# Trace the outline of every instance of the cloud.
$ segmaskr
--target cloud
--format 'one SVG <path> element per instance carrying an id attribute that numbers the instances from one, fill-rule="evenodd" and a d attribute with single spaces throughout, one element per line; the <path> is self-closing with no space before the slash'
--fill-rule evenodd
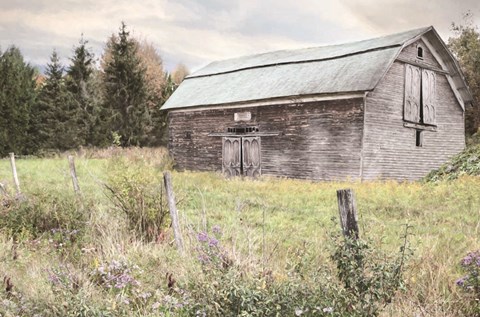
<path id="1" fill-rule="evenodd" d="M 49 0 L 0 0 L 0 47 L 5 48 L 12 44 L 19 46 L 27 59 L 34 64 L 41 65 L 47 62 L 54 47 L 66 63 L 82 32 L 99 58 L 109 35 L 117 32 L 121 21 L 125 21 L 133 36 L 143 38 L 152 43 L 161 54 L 168 69 L 173 69 L 177 63 L 183 62 L 193 70 L 211 61 L 273 50 L 314 46 L 358 40 L 433 24 L 445 39 L 451 34 L 449 30 L 452 21 L 461 22 L 462 14 L 468 10 L 472 11 L 480 23 L 480 3 L 472 0 L 457 2 L 450 0 L 425 1 L 401 0 L 365 0 L 361 1 L 351 0 L 326 1 L 310 0 L 226 0 L 145 0 L 141 1 L 121 0 L 65 0 L 56 2 Z"/>
<path id="2" fill-rule="evenodd" d="M 350 9 L 360 23 L 361 28 L 368 30 L 373 34 L 380 35 L 396 32 L 413 28 L 433 25 L 440 33 L 444 37 L 450 36 L 450 27 L 452 22 L 461 22 L 463 14 L 469 10 L 476 15 L 477 21 L 480 21 L 480 2 L 477 0 L 465 0 L 461 1 L 443 0 L 429 1 L 407 0 L 392 0 L 388 1 L 370 0 L 357 1 L 355 0 L 340 0 L 344 5 Z"/>

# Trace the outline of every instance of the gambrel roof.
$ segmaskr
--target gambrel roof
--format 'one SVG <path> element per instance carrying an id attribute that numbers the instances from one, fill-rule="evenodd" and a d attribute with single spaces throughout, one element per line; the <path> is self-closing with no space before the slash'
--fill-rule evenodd
<path id="1" fill-rule="evenodd" d="M 344 44 L 293 50 L 283 50 L 213 62 L 187 77 L 163 106 L 163 110 L 204 106 L 226 105 L 285 98 L 295 99 L 307 96 L 330 95 L 370 91 L 374 89 L 404 47 L 421 38 L 430 45 L 443 69 L 450 76 L 449 81 L 461 104 L 471 103 L 472 98 L 457 62 L 432 26 L 373 39 Z"/>

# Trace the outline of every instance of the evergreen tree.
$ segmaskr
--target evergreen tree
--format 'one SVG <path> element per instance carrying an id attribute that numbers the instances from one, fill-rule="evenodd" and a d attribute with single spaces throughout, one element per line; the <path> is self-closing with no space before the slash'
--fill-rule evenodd
<path id="1" fill-rule="evenodd" d="M 75 148 L 81 144 L 81 140 L 77 123 L 79 116 L 78 110 L 75 106 L 72 94 L 67 90 L 63 74 L 64 70 L 60 62 L 55 49 L 51 56 L 50 63 L 47 64 L 46 75 L 46 79 L 40 90 L 34 113 L 35 114 L 33 127 L 36 132 L 39 149 L 46 150 L 54 149 L 61 150 L 65 150 Z"/>
<path id="2" fill-rule="evenodd" d="M 76 124 L 79 135 L 79 141 L 82 145 L 95 146 L 101 146 L 106 144 L 108 128 L 106 126 L 107 115 L 102 103 L 103 102 L 101 88 L 102 86 L 99 80 L 99 73 L 94 66 L 94 56 L 86 46 L 88 42 L 84 40 L 83 35 L 78 45 L 74 50 L 74 54 L 71 59 L 71 64 L 67 72 L 67 89 L 72 95 L 73 99 L 73 103 L 72 107 L 76 109 L 78 115 Z"/>
<path id="3" fill-rule="evenodd" d="M 0 156 L 5 156 L 9 152 L 28 154 L 31 153 L 28 131 L 30 115 L 31 110 L 35 100 L 35 70 L 29 64 L 25 62 L 21 53 L 18 48 L 12 46 L 3 53 L 0 52 Z"/>
<path id="4" fill-rule="evenodd" d="M 112 131 L 120 136 L 122 145 L 125 146 L 136 145 L 134 146 L 144 145 L 147 138 L 150 117 L 147 105 L 147 94 L 145 80 L 145 69 L 140 60 L 137 54 L 138 45 L 130 36 L 126 29 L 126 24 L 122 23 L 118 36 L 113 36 L 107 46 L 109 56 L 106 58 L 104 72 L 105 76 L 104 80 L 105 86 L 105 103 L 111 112 L 111 123 Z"/>

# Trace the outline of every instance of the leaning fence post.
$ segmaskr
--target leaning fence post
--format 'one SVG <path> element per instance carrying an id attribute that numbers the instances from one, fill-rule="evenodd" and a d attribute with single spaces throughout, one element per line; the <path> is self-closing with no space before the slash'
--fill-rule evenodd
<path id="1" fill-rule="evenodd" d="M 8 154 L 10 155 L 10 160 L 14 182 L 15 183 L 17 196 L 20 196 L 21 194 L 20 185 L 17 173 L 15 161 L 15 156 L 13 152 Z"/>
<path id="2" fill-rule="evenodd" d="M 344 236 L 349 238 L 358 239 L 359 237 L 358 219 L 355 200 L 354 194 L 353 190 L 349 189 L 343 189 L 341 190 L 337 190 L 337 197 L 339 210 L 340 220 L 341 225 Z"/>
<path id="3" fill-rule="evenodd" d="M 76 195 L 80 193 L 80 189 L 77 176 L 76 174 L 76 170 L 74 161 L 74 157 L 71 155 L 69 155 L 68 158 L 69 163 L 70 173 L 72 179 L 73 187 Z"/>
<path id="4" fill-rule="evenodd" d="M 181 234 L 178 216 L 173 188 L 171 179 L 171 175 L 169 171 L 164 171 L 164 181 L 168 204 L 171 217 L 172 221 L 172 226 L 173 228 L 175 241 L 178 249 L 183 254 L 183 239 Z"/>

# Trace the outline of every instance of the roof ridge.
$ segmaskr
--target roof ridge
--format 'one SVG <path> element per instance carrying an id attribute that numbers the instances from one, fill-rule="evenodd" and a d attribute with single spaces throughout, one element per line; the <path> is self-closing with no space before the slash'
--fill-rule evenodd
<path id="1" fill-rule="evenodd" d="M 268 67 L 279 65 L 326 60 L 364 53 L 374 50 L 383 49 L 400 46 L 409 40 L 431 29 L 433 26 L 429 26 L 401 32 L 363 40 L 343 43 L 296 49 L 278 50 L 256 54 L 253 54 L 221 60 L 214 61 L 185 78 L 196 78 L 234 72 L 253 68 Z M 322 57 L 306 58 L 301 56 L 312 54 L 323 54 L 327 56 Z M 346 52 L 328 53 L 328 51 L 336 51 L 346 50 Z M 268 62 L 262 62 L 262 59 L 268 59 Z M 280 62 L 274 60 L 280 60 Z"/>
<path id="2" fill-rule="evenodd" d="M 294 61 L 284 62 L 265 64 L 247 67 L 235 69 L 229 71 L 219 72 L 211 74 L 197 75 L 196 77 L 195 75 L 186 77 L 185 80 L 189 79 L 193 79 L 212 76 L 238 72 L 251 69 L 265 68 L 275 66 L 287 65 L 292 64 L 297 64 L 317 62 L 326 61 L 334 59 L 338 59 L 367 53 L 375 51 L 393 48 L 402 46 L 404 44 L 397 44 L 393 45 L 378 47 L 361 51 L 358 51 L 351 53 L 340 55 L 333 56 L 325 58 L 314 59 L 310 59 Z"/>

